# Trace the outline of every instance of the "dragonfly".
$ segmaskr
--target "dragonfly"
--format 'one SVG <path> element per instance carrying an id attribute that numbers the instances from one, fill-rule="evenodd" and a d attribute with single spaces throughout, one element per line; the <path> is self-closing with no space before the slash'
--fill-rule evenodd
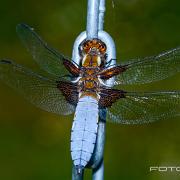
<path id="1" fill-rule="evenodd" d="M 25 24 L 18 24 L 16 30 L 22 42 L 25 46 L 41 69 L 47 74 L 33 72 L 32 70 L 14 62 L 14 61 L 7 59 L 0 60 L 0 79 L 5 83 L 19 92 L 26 99 L 38 107 L 46 111 L 62 115 L 68 115 L 74 113 L 74 119 L 72 124 L 71 137 L 71 156 L 75 166 L 79 172 L 86 167 L 92 156 L 96 142 L 100 111 L 105 109 L 106 113 L 106 121 L 129 125 L 150 123 L 162 119 L 166 119 L 171 117 L 180 115 L 180 91 L 129 92 L 122 89 L 122 85 L 133 85 L 149 83 L 161 80 L 174 75 L 180 71 L 180 47 L 163 52 L 158 55 L 139 59 L 130 60 L 125 63 L 117 64 L 112 66 L 107 61 L 107 48 L 105 43 L 98 39 L 85 39 L 79 46 L 80 64 L 76 63 L 48 45 L 32 28 Z M 106 80 L 115 77 L 114 86 L 113 88 L 106 85 Z"/>

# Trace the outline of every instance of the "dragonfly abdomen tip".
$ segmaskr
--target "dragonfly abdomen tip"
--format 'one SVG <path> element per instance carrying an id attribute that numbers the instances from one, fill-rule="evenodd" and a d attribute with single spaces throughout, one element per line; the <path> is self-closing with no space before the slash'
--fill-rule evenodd
<path id="1" fill-rule="evenodd" d="M 78 174 L 82 174 L 84 167 L 80 165 L 76 166 L 77 175 Z"/>

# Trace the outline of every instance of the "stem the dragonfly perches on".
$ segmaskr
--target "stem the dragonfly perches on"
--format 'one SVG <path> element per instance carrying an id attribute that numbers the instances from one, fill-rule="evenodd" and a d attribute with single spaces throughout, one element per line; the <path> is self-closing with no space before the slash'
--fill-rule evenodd
<path id="1" fill-rule="evenodd" d="M 81 33 L 76 39 L 73 47 L 72 60 L 79 64 L 80 57 L 78 48 L 80 43 L 85 39 L 88 39 L 97 38 L 101 40 L 106 44 L 107 48 L 107 52 L 108 56 L 107 61 L 111 65 L 117 64 L 116 63 L 116 56 L 115 45 L 113 40 L 109 34 L 107 32 L 103 31 L 104 20 L 105 6 L 105 0 L 88 0 L 87 15 L 87 20 L 86 31 Z M 89 163 L 88 168 L 92 168 L 92 176 L 93 180 L 103 180 L 104 178 L 104 164 L 103 157 L 104 151 L 105 137 L 106 115 L 106 110 L 104 109 L 100 109 L 97 137 L 95 148 L 90 162 Z M 80 173 L 77 172 L 76 169 L 73 164 L 72 173 L 72 180 L 83 180 L 84 172 L 84 170 Z M 114 83 L 114 78 L 111 78 L 106 82 L 108 86 L 112 86 Z"/>

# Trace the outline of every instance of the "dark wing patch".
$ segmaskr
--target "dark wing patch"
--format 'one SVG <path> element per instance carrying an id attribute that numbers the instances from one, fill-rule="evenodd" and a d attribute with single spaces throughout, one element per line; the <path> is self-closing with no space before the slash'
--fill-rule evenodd
<path id="1" fill-rule="evenodd" d="M 118 65 L 120 66 L 116 66 L 108 69 L 105 69 L 98 74 L 99 75 L 101 79 L 106 80 L 112 77 L 120 74 L 125 71 L 126 71 L 127 67 L 128 66 L 124 66 Z"/>
<path id="2" fill-rule="evenodd" d="M 102 90 L 101 88 L 99 95 L 100 93 L 100 97 L 99 104 L 100 108 L 102 108 L 111 107 L 113 103 L 117 101 L 117 100 L 121 98 L 125 98 L 125 96 L 126 92 L 122 90 L 113 89 L 109 89 L 103 88 Z"/>
<path id="3" fill-rule="evenodd" d="M 57 81 L 57 87 L 62 93 L 66 100 L 71 104 L 76 106 L 78 101 L 78 97 L 79 93 L 78 92 L 77 85 L 70 82 L 61 81 Z"/>
<path id="4" fill-rule="evenodd" d="M 75 64 L 70 61 L 66 59 L 64 59 L 63 64 L 65 67 L 73 76 L 78 77 L 80 73 L 80 68 L 75 65 Z"/>

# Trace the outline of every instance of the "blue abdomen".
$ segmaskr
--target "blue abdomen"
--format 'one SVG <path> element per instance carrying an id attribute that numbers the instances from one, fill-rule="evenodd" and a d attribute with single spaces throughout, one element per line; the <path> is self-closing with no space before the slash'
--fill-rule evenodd
<path id="1" fill-rule="evenodd" d="M 77 105 L 71 132 L 71 155 L 75 166 L 82 169 L 86 166 L 90 159 L 94 150 L 95 145 L 96 141 L 97 132 L 98 124 L 98 112 L 99 114 L 98 105 L 98 101 L 95 99 L 89 96 L 85 96 L 80 99 Z"/>

